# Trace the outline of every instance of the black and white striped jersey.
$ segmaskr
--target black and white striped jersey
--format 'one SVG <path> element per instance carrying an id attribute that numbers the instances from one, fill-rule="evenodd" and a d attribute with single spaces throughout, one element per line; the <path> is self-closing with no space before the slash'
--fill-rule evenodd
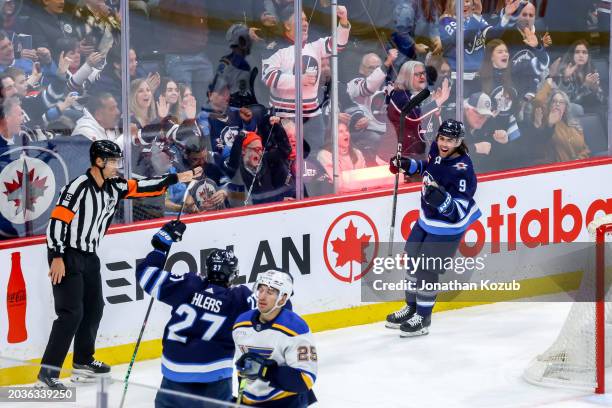
<path id="1" fill-rule="evenodd" d="M 174 174 L 138 180 L 126 180 L 122 178 L 107 179 L 100 188 L 88 169 L 85 174 L 73 180 L 61 190 L 56 206 L 52 212 L 46 235 L 48 251 L 52 257 L 60 257 L 68 247 L 87 252 L 95 252 L 101 240 L 105 234 L 118 207 L 119 200 L 126 198 L 139 198 L 157 196 L 165 193 L 167 187 L 178 182 L 178 176 Z"/>

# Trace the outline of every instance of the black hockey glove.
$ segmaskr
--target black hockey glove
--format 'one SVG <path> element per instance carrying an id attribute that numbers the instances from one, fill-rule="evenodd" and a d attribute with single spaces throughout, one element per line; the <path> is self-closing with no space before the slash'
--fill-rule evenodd
<path id="1" fill-rule="evenodd" d="M 433 183 L 426 186 L 424 195 L 424 199 L 427 204 L 437 209 L 441 214 L 445 214 L 451 207 L 452 201 L 452 197 L 443 187 Z"/>
<path id="2" fill-rule="evenodd" d="M 252 380 L 259 378 L 263 380 L 267 380 L 268 371 L 273 367 L 277 366 L 276 360 L 268 359 L 256 353 L 249 352 L 242 355 L 236 362 L 236 367 L 239 376 Z"/>
<path id="3" fill-rule="evenodd" d="M 177 242 L 181 241 L 183 234 L 186 229 L 186 225 L 180 221 L 174 220 L 165 224 L 153 237 L 151 241 L 152 246 L 157 249 L 164 252 L 168 252 L 173 242 Z"/>
<path id="4" fill-rule="evenodd" d="M 396 174 L 400 172 L 400 171 L 405 173 L 409 175 L 414 175 L 417 171 L 417 162 L 413 159 L 405 157 L 401 157 L 398 162 L 397 156 L 395 156 L 390 159 L 389 163 L 389 170 L 392 174 Z"/>

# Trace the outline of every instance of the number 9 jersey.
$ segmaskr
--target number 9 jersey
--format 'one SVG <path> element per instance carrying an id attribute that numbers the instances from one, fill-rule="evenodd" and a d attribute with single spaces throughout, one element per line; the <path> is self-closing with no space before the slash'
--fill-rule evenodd
<path id="1" fill-rule="evenodd" d="M 233 336 L 236 347 L 236 359 L 240 358 L 245 353 L 255 353 L 265 358 L 274 360 L 278 365 L 268 376 L 269 382 L 259 378 L 252 380 L 247 380 L 241 404 L 270 408 L 276 407 L 291 408 L 301 408 L 306 407 L 316 401 L 312 388 L 317 376 L 317 354 L 312 335 L 306 322 L 294 312 L 284 307 L 280 313 L 273 321 L 262 323 L 259 319 L 260 312 L 256 309 L 247 312 L 238 317 L 234 325 Z"/>
<path id="2" fill-rule="evenodd" d="M 428 233 L 439 235 L 456 235 L 465 232 L 470 225 L 481 216 L 481 212 L 475 202 L 473 197 L 477 188 L 477 180 L 471 159 L 466 153 L 454 158 L 442 158 L 439 154 L 438 146 L 435 141 L 431 146 L 427 161 L 419 161 L 418 166 L 423 177 L 423 189 L 421 197 L 421 208 L 418 221 L 420 227 Z M 434 183 L 442 187 L 449 193 L 451 199 L 447 211 L 443 214 L 425 201 L 424 193 L 427 186 Z"/>

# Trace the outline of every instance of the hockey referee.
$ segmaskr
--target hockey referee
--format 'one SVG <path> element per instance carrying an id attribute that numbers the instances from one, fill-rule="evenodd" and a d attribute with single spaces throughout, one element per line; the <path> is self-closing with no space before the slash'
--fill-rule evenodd
<path id="1" fill-rule="evenodd" d="M 119 145 L 109 140 L 99 140 L 91 144 L 90 151 L 91 168 L 63 188 L 51 216 L 46 233 L 50 267 L 49 276 L 51 280 L 57 318 L 53 323 L 49 339 L 41 363 L 47 366 L 62 367 L 71 343 L 74 337 L 73 380 L 91 381 L 95 375 L 109 374 L 110 367 L 94 358 L 96 337 L 104 306 L 100 268 L 100 261 L 96 253 L 97 248 L 112 220 L 121 199 L 149 197 L 163 194 L 168 186 L 181 182 L 188 182 L 201 175 L 203 169 L 199 168 L 182 173 L 138 180 L 126 180 L 117 176 L 118 170 L 122 167 L 123 155 Z M 42 367 L 38 376 L 38 386 L 56 389 L 66 389 L 58 379 L 60 370 Z"/>

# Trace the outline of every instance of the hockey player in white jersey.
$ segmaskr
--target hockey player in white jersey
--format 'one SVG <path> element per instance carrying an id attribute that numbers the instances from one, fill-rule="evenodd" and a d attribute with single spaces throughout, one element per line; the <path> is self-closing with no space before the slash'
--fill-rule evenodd
<path id="1" fill-rule="evenodd" d="M 247 379 L 240 403 L 260 407 L 304 408 L 316 401 L 312 388 L 317 376 L 317 354 L 312 335 L 305 321 L 285 306 L 293 292 L 293 280 L 290 274 L 276 270 L 269 270 L 258 275 L 254 289 L 257 299 L 257 309 L 244 313 L 237 318 L 233 330 L 233 337 L 236 347 L 236 363 L 239 379 Z"/>

